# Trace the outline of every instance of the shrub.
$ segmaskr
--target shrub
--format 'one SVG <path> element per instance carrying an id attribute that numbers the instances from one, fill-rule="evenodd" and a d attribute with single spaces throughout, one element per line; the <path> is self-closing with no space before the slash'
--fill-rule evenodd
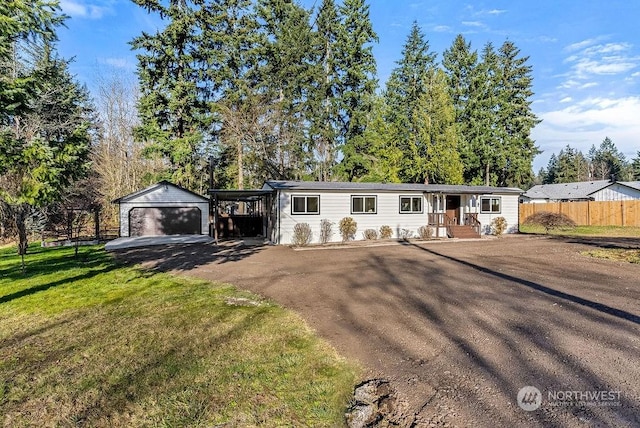
<path id="1" fill-rule="evenodd" d="M 414 232 L 409 229 L 401 229 L 400 234 L 400 238 L 406 240 L 412 237 Z"/>
<path id="2" fill-rule="evenodd" d="M 349 217 L 344 217 L 346 218 L 341 219 L 339 223 L 339 228 L 343 243 L 354 238 L 357 230 L 357 222 L 353 218 Z"/>
<path id="3" fill-rule="evenodd" d="M 311 241 L 312 237 L 312 232 L 309 224 L 305 223 L 298 223 L 294 226 L 293 233 L 293 237 L 292 241 L 294 245 L 299 246 L 304 246 L 308 245 Z"/>
<path id="4" fill-rule="evenodd" d="M 378 238 L 378 232 L 374 229 L 366 229 L 363 233 L 363 235 L 364 239 L 369 240 L 377 240 Z"/>
<path id="5" fill-rule="evenodd" d="M 323 245 L 330 241 L 332 236 L 333 236 L 333 225 L 334 223 L 327 219 L 323 219 L 321 220 L 320 229 L 320 241 Z"/>
<path id="6" fill-rule="evenodd" d="M 525 225 L 536 225 L 544 227 L 547 234 L 552 229 L 564 227 L 575 227 L 576 223 L 571 218 L 564 214 L 544 211 L 540 211 L 526 218 L 523 223 Z"/>
<path id="7" fill-rule="evenodd" d="M 390 239 L 392 236 L 393 232 L 391 227 L 386 225 L 382 225 L 384 226 L 381 226 L 379 231 L 379 235 L 381 239 Z"/>
<path id="8" fill-rule="evenodd" d="M 418 236 L 422 239 L 431 239 L 433 235 L 433 229 L 429 226 L 424 225 L 418 228 Z"/>
<path id="9" fill-rule="evenodd" d="M 508 226 L 506 219 L 503 217 L 497 217 L 492 220 L 491 225 L 491 231 L 493 235 L 500 236 L 507 230 L 507 224 Z"/>

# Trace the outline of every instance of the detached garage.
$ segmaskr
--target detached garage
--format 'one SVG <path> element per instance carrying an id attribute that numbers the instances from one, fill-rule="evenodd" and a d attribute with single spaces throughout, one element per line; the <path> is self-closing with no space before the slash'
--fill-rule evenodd
<path id="1" fill-rule="evenodd" d="M 119 204 L 120 232 L 120 237 L 171 235 L 195 235 L 208 234 L 209 216 L 209 202 L 206 198 L 167 181 L 162 181 L 147 188 L 112 201 Z"/>

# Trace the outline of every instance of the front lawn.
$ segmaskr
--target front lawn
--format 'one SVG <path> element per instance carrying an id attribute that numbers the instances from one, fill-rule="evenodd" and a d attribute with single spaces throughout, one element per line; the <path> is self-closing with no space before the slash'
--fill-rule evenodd
<path id="1" fill-rule="evenodd" d="M 14 248 L 0 248 L 0 421 L 3 426 L 216 426 L 335 426 L 344 424 L 343 414 L 358 374 L 356 366 L 343 360 L 327 345 L 316 337 L 295 314 L 227 285 L 183 278 L 119 265 L 100 247 L 82 247 L 78 259 L 73 258 L 73 248 L 42 249 L 33 245 L 27 258 L 27 274 L 23 275 Z"/>
<path id="2" fill-rule="evenodd" d="M 640 237 L 640 227 L 605 226 L 577 226 L 575 227 L 553 229 L 549 231 L 550 235 L 568 236 L 601 237 Z M 520 225 L 519 228 L 521 233 L 530 234 L 546 234 L 544 227 L 536 225 Z"/>

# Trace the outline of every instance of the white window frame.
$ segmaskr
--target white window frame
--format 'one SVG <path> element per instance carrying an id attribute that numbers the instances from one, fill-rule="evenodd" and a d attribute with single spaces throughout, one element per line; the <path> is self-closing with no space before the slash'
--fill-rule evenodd
<path id="1" fill-rule="evenodd" d="M 498 196 L 481 196 L 480 199 L 480 212 L 483 214 L 499 214 L 501 213 L 502 205 L 502 197 Z M 484 210 L 483 207 L 483 201 L 485 200 L 489 200 L 489 210 Z M 497 200 L 498 202 L 498 210 L 496 211 L 493 210 L 493 200 Z"/>
<path id="2" fill-rule="evenodd" d="M 399 198 L 399 214 L 420 214 L 424 213 L 424 201 L 422 196 L 408 195 L 401 195 Z M 410 210 L 402 210 L 402 199 L 410 199 Z M 420 201 L 420 211 L 413 210 L 413 203 L 416 198 Z"/>
<path id="3" fill-rule="evenodd" d="M 355 214 L 359 215 L 364 214 L 377 214 L 377 195 L 351 195 L 350 202 L 351 214 Z M 354 211 L 354 206 L 353 205 L 354 199 L 358 199 L 359 198 L 363 199 L 362 200 L 362 204 L 363 210 L 365 209 L 366 205 L 366 199 L 370 198 L 374 199 L 374 211 L 370 212 L 365 211 L 359 212 L 361 211 Z"/>
<path id="4" fill-rule="evenodd" d="M 291 195 L 291 215 L 320 215 L 320 195 Z M 305 211 L 295 211 L 295 206 L 294 199 L 296 198 L 304 198 L 305 202 Z M 317 211 L 308 211 L 308 199 L 313 198 L 317 199 Z"/>

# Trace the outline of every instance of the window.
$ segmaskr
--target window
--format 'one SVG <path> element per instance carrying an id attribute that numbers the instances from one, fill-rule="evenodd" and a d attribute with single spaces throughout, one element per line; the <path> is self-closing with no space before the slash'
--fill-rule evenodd
<path id="1" fill-rule="evenodd" d="M 376 196 L 351 196 L 351 214 L 376 214 L 377 210 L 377 200 Z"/>
<path id="2" fill-rule="evenodd" d="M 481 213 L 501 213 L 501 197 L 481 197 Z"/>
<path id="3" fill-rule="evenodd" d="M 319 214 L 319 196 L 292 196 L 292 214 Z"/>
<path id="4" fill-rule="evenodd" d="M 423 198 L 420 196 L 400 196 L 400 213 L 423 213 L 422 202 Z"/>

